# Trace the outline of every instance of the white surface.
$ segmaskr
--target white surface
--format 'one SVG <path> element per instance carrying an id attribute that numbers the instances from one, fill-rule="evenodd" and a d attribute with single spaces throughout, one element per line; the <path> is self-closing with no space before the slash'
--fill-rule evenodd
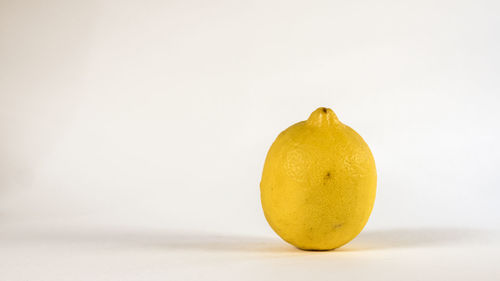
<path id="1" fill-rule="evenodd" d="M 204 232 L 173 231 L 169 227 L 149 228 L 107 226 L 89 227 L 80 221 L 77 226 L 65 224 L 49 225 L 4 227 L 0 234 L 0 272 L 3 280 L 218 280 L 393 280 L 497 280 L 500 276 L 498 268 L 500 241 L 500 232 L 457 228 L 431 228 L 367 230 L 346 246 L 331 252 L 306 252 L 293 248 L 271 235 L 262 236 L 217 234 Z"/>
<path id="2" fill-rule="evenodd" d="M 242 3 L 231 1 L 2 1 L 0 7 L 0 277 L 1 281 L 63 280 L 286 279 L 359 279 L 363 277 L 399 280 L 498 280 L 500 212 L 498 167 L 500 135 L 498 124 L 500 117 L 499 1 L 250 1 Z M 299 252 L 281 242 L 264 221 L 259 200 L 259 181 L 265 153 L 278 133 L 293 123 L 304 119 L 318 106 L 330 106 L 343 121 L 361 134 L 374 152 L 379 178 L 376 204 L 369 223 L 360 236 L 338 252 Z"/>

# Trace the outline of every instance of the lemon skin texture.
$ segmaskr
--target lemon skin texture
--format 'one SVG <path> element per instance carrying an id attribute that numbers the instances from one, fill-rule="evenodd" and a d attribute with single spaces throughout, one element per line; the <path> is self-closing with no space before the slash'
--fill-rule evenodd
<path id="1" fill-rule="evenodd" d="M 341 123 L 331 109 L 322 107 L 314 111 L 307 120 L 295 124 L 281 132 L 270 148 L 265 161 L 262 178 L 260 185 L 262 207 L 266 218 L 273 230 L 284 240 L 300 249 L 309 250 L 329 250 L 337 248 L 349 242 L 359 234 L 367 222 L 373 207 L 376 193 L 377 174 L 374 159 L 368 145 L 353 129 Z"/>

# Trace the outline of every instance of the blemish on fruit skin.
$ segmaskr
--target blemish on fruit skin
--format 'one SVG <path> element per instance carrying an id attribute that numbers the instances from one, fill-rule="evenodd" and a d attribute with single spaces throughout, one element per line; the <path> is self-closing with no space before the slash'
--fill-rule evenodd
<path id="1" fill-rule="evenodd" d="M 336 229 L 342 226 L 344 224 L 342 223 L 338 224 L 333 225 L 333 229 Z"/>
<path id="2" fill-rule="evenodd" d="M 326 185 L 327 181 L 331 178 L 331 174 L 330 172 L 326 172 L 328 173 L 324 176 L 323 180 L 323 184 Z"/>
<path id="3" fill-rule="evenodd" d="M 324 113 L 327 113 L 327 108 L 323 107 L 322 110 Z"/>

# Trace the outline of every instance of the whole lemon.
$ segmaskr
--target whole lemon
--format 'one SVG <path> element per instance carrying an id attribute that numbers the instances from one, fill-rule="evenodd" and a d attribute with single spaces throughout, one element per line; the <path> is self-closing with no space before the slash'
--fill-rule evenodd
<path id="1" fill-rule="evenodd" d="M 309 250 L 328 250 L 337 248 L 347 243 L 360 233 L 367 222 L 374 204 L 377 178 L 374 159 L 368 146 L 354 130 L 340 122 L 334 112 L 328 108 L 321 107 L 314 111 L 307 120 L 294 124 L 281 133 L 272 145 L 266 157 L 260 186 L 262 207 L 266 218 L 273 230 L 284 240 L 300 249 Z"/>

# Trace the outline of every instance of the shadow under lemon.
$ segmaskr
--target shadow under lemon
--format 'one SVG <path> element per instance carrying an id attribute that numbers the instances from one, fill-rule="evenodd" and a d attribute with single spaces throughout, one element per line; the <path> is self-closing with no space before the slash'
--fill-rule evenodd
<path id="1" fill-rule="evenodd" d="M 484 238 L 486 234 L 482 230 L 463 228 L 432 228 L 403 228 L 380 230 L 370 230 L 361 232 L 356 238 L 345 246 L 353 250 L 371 250 L 397 248 L 408 248 L 432 246 L 442 246 L 450 244 L 462 243 L 468 241 L 473 241 Z"/>
<path id="2" fill-rule="evenodd" d="M 38 243 L 81 246 L 96 248 L 113 249 L 151 249 L 177 251 L 234 252 L 261 253 L 319 253 L 315 251 L 302 251 L 286 243 L 278 237 L 267 237 L 236 235 L 227 235 L 204 233 L 197 233 L 151 230 L 134 231 L 90 229 L 76 229 L 62 230 L 56 230 L 18 233 L 10 235 L 6 232 L 0 233 L 0 239 L 7 239 L 24 243 Z M 330 251 L 318 251 L 322 253 L 365 251 L 398 248 L 407 248 L 444 245 L 451 243 L 457 243 L 477 240 L 484 236 L 482 232 L 477 230 L 453 228 L 434 228 L 402 229 L 368 230 L 363 232 L 351 242 L 337 249 Z"/>

